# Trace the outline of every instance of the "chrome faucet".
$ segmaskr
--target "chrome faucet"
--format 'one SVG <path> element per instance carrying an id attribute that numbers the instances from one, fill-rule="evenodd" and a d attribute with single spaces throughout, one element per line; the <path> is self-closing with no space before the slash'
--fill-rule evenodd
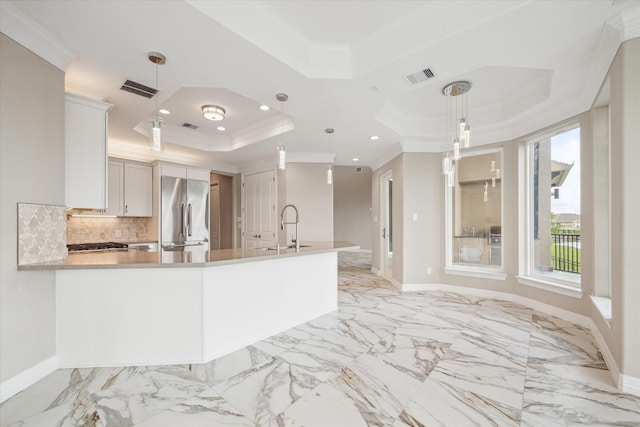
<path id="1" fill-rule="evenodd" d="M 294 242 L 295 244 L 295 248 L 298 250 L 300 246 L 299 245 L 298 233 L 299 215 L 298 210 L 296 206 L 292 204 L 288 204 L 282 209 L 281 216 L 281 230 L 284 230 L 284 226 L 287 224 L 295 224 L 295 238 Z M 284 216 L 285 212 L 288 207 L 292 207 L 294 210 L 296 215 L 295 218 L 295 222 L 284 222 Z"/>

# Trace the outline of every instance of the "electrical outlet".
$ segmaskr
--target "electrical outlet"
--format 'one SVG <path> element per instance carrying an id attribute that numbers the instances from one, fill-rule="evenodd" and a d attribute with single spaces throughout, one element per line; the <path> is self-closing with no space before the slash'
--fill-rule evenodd
<path id="1" fill-rule="evenodd" d="M 116 230 L 115 232 L 115 236 L 116 238 L 120 238 L 122 233 L 121 234 L 121 230 Z"/>
<path id="2" fill-rule="evenodd" d="M 429 267 L 427 267 L 427 275 L 431 275 L 432 273 L 432 269 L 429 265 Z"/>

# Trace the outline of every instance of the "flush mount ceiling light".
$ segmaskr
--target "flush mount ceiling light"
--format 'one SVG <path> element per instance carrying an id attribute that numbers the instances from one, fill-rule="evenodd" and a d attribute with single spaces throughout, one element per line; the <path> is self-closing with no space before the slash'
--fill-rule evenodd
<path id="1" fill-rule="evenodd" d="M 471 88 L 471 83 L 467 81 L 457 81 L 447 85 L 441 90 L 445 98 L 445 124 L 446 138 L 453 141 L 452 152 L 447 152 L 443 154 L 442 166 L 443 174 L 447 176 L 449 186 L 453 186 L 455 182 L 455 164 L 461 157 L 460 148 L 469 148 L 470 144 L 470 127 L 467 121 L 468 111 L 468 93 Z"/>
<path id="2" fill-rule="evenodd" d="M 168 115 L 172 113 L 169 110 L 165 109 L 160 109 L 159 112 L 160 113 L 164 115 Z"/>
<path id="3" fill-rule="evenodd" d="M 162 128 L 163 120 L 159 116 L 159 106 L 158 93 L 155 94 L 156 100 L 156 112 L 155 117 L 152 121 L 152 150 L 156 152 L 163 152 L 162 133 Z M 159 65 L 164 65 L 166 62 L 166 57 L 162 54 L 158 52 L 148 52 L 148 58 L 152 63 L 156 64 L 156 89 L 158 89 L 158 73 Z"/>
<path id="4" fill-rule="evenodd" d="M 219 121 L 224 120 L 226 112 L 224 108 L 214 105 L 203 105 L 201 108 L 204 117 L 209 120 L 215 121 Z"/>
<path id="5" fill-rule="evenodd" d="M 270 109 L 270 107 L 266 105 L 260 105 L 259 109 L 263 111 L 269 111 Z"/>
<path id="6" fill-rule="evenodd" d="M 371 136 L 368 138 L 371 140 L 378 140 L 379 138 L 379 136 L 375 135 Z"/>

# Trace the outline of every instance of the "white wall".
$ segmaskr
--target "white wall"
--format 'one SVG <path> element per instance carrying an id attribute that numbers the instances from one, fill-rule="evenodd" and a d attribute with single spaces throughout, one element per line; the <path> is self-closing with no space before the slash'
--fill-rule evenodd
<path id="1" fill-rule="evenodd" d="M 372 173 L 370 168 L 362 167 L 362 172 L 356 173 L 356 168 L 352 166 L 334 166 L 333 184 L 334 192 L 333 198 L 334 204 L 334 241 L 349 241 L 358 245 L 363 249 L 371 249 L 372 239 L 371 231 L 372 223 L 372 204 L 371 195 L 372 185 L 371 181 Z"/>
<path id="2" fill-rule="evenodd" d="M 55 355 L 55 314 L 54 271 L 32 272 L 17 272 L 17 202 L 64 205 L 64 110 L 64 73 L 58 69 L 4 35 L 0 34 L 0 236 L 0 362 L 0 382 L 4 382 L 22 372 Z"/>
<path id="3" fill-rule="evenodd" d="M 301 243 L 312 241 L 333 241 L 333 186 L 326 183 L 326 175 L 327 165 L 314 163 L 288 163 L 286 171 L 286 203 L 281 205 L 293 204 L 298 208 L 300 220 L 299 229 L 299 238 Z M 287 223 L 295 220 L 294 210 L 289 208 L 287 212 Z M 294 232 L 294 226 L 290 225 L 287 230 L 286 241 L 289 242 Z M 280 221 L 280 210 L 277 217 Z M 280 243 L 284 243 L 281 239 Z"/>

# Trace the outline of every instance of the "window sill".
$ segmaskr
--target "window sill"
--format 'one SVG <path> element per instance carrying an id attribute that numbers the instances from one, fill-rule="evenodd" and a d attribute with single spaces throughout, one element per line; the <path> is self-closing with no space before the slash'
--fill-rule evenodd
<path id="1" fill-rule="evenodd" d="M 472 277 L 489 279 L 498 280 L 506 280 L 507 274 L 499 272 L 493 271 L 485 271 L 477 269 L 464 268 L 456 267 L 449 267 L 444 269 L 445 273 L 450 275 L 454 275 Z"/>
<path id="2" fill-rule="evenodd" d="M 611 327 L 611 320 L 612 314 L 611 299 L 604 297 L 590 296 L 592 303 L 596 308 L 600 314 L 602 318 L 609 327 Z"/>
<path id="3" fill-rule="evenodd" d="M 516 276 L 518 283 L 524 285 L 541 289 L 571 297 L 580 299 L 583 295 L 582 291 L 573 286 L 560 283 L 554 281 L 550 281 L 538 278 L 534 278 L 530 276 Z"/>

